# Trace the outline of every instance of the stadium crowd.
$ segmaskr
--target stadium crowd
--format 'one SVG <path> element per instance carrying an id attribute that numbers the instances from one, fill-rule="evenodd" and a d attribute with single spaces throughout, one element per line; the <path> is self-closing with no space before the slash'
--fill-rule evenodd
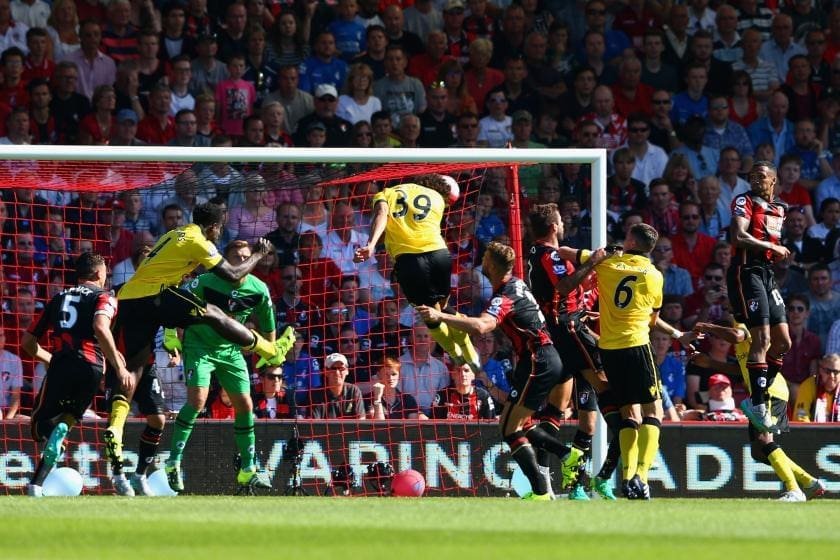
<path id="1" fill-rule="evenodd" d="M 782 238 L 792 257 L 773 265 L 786 305 L 793 343 L 782 368 L 792 392 L 791 419 L 822 422 L 840 420 L 840 260 L 840 7 L 821 0 L 659 1 L 415 0 L 413 4 L 371 0 L 228 1 L 78 0 L 0 0 L 0 144 L 33 144 L 316 147 L 607 148 L 609 155 L 608 214 L 615 243 L 637 222 L 651 224 L 661 234 L 652 258 L 665 277 L 663 320 L 688 331 L 698 322 L 727 324 L 731 313 L 725 280 L 732 254 L 728 238 L 732 199 L 750 189 L 743 177 L 755 160 L 769 160 L 778 165 L 782 199 L 790 206 Z M 384 250 L 367 262 L 353 263 L 354 250 L 366 242 L 371 220 L 370 200 L 381 186 L 372 181 L 338 186 L 318 182 L 357 168 L 253 166 L 223 163 L 197 166 L 158 186 L 108 195 L 68 190 L 2 189 L 3 345 L 0 409 L 6 419 L 29 413 L 44 369 L 19 356 L 20 337 L 52 294 L 71 282 L 72 255 L 94 251 L 110 256 L 114 289 L 125 283 L 160 235 L 191 221 L 192 208 L 209 199 L 227 208 L 227 226 L 219 244 L 267 237 L 277 248 L 253 272 L 270 287 L 279 325 L 294 324 L 298 337 L 280 376 L 254 373 L 255 412 L 260 417 L 440 418 L 474 420 L 495 417 L 508 395 L 512 356 L 509 342 L 497 332 L 473 337 L 483 368 L 477 373 L 446 361 L 390 276 L 392 266 Z M 677 342 L 655 334 L 652 341 L 670 401 L 667 419 L 744 420 L 735 403 L 745 396 L 729 342 L 709 335 L 691 360 Z M 478 267 L 484 247 L 493 239 L 509 242 L 508 177 L 502 168 L 488 170 L 466 206 L 449 214 L 445 235 L 456 264 L 454 304 L 460 312 L 473 316 L 485 308 L 492 290 Z M 591 175 L 585 165 L 521 168 L 525 215 L 531 203 L 557 202 L 564 222 L 565 246 L 589 247 Z M 161 360 L 174 412 L 184 403 L 178 369 L 165 355 Z M 231 401 L 218 389 L 204 413 L 212 418 L 233 418 Z M 349 406 L 329 406 L 336 396 L 347 396 Z"/>

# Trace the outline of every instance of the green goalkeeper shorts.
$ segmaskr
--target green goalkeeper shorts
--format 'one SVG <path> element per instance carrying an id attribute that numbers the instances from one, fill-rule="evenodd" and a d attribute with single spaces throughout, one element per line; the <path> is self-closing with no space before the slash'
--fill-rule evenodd
<path id="1" fill-rule="evenodd" d="M 250 394 L 250 381 L 246 362 L 240 350 L 236 350 L 220 352 L 210 352 L 200 348 L 184 348 L 183 354 L 186 383 L 187 387 L 195 387 L 206 388 L 210 386 L 211 375 L 215 375 L 222 387 L 229 394 Z"/>

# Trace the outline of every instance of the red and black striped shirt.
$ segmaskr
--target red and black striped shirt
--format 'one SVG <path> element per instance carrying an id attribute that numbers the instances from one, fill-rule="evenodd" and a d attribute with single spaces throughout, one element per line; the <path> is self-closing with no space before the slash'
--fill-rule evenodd
<path id="1" fill-rule="evenodd" d="M 758 240 L 780 245 L 783 224 L 787 207 L 783 201 L 779 200 L 771 202 L 752 192 L 748 192 L 734 198 L 731 206 L 733 218 L 738 217 L 749 220 L 747 232 Z M 740 264 L 771 264 L 774 259 L 774 253 L 769 250 L 761 250 L 735 246 L 734 251 L 735 258 L 732 262 Z"/>
<path id="2" fill-rule="evenodd" d="M 542 243 L 536 243 L 530 250 L 528 261 L 529 280 L 532 292 L 547 321 L 553 324 L 558 324 L 562 317 L 579 313 L 583 308 L 583 299 L 584 291 L 581 285 L 577 286 L 564 297 L 559 294 L 556 288 L 558 281 L 565 277 L 573 274 L 576 270 L 576 264 L 570 261 L 562 259 L 556 249 Z"/>

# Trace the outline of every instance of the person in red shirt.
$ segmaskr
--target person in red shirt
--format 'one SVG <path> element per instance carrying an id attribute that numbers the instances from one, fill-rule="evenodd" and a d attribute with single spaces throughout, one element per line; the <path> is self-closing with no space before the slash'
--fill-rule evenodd
<path id="1" fill-rule="evenodd" d="M 4 50 L 0 56 L 0 67 L 2 67 L 3 84 L 0 90 L 0 102 L 5 103 L 12 107 L 26 107 L 29 103 L 29 99 L 25 84 L 22 78 L 24 69 L 24 60 L 25 56 L 22 50 L 17 47 L 10 47 Z"/>
<path id="2" fill-rule="evenodd" d="M 802 185 L 799 181 L 801 174 L 802 158 L 796 154 L 787 154 L 782 156 L 779 162 L 778 172 L 779 184 L 779 198 L 783 201 L 790 207 L 801 208 L 806 218 L 806 228 L 816 223 L 811 202 L 811 197 L 809 193 Z"/>
<path id="3" fill-rule="evenodd" d="M 465 420 L 492 419 L 496 417 L 497 412 L 494 401 L 486 389 L 474 385 L 475 375 L 469 365 L 465 364 L 450 369 L 451 385 L 437 392 L 432 407 L 432 419 Z"/>
<path id="4" fill-rule="evenodd" d="M 26 34 L 26 40 L 29 53 L 24 62 L 24 67 L 22 77 L 23 82 L 28 85 L 31 80 L 35 78 L 40 78 L 49 81 L 55 69 L 55 62 L 47 56 L 49 47 L 49 37 L 47 31 L 41 28 L 30 28 Z"/>
<path id="5" fill-rule="evenodd" d="M 162 82 L 153 87 L 149 96 L 149 109 L 146 117 L 142 119 L 138 125 L 137 138 L 151 145 L 165 145 L 176 136 L 174 118 L 169 114 L 171 103 L 171 92 L 168 86 Z"/>
<path id="6" fill-rule="evenodd" d="M 408 74 L 417 78 L 427 87 L 435 81 L 442 64 L 448 60 L 455 60 L 452 55 L 446 54 L 447 46 L 447 38 L 445 33 L 441 31 L 431 31 L 428 36 L 425 52 L 414 56 L 410 59 L 407 71 Z"/>
<path id="7" fill-rule="evenodd" d="M 307 231 L 300 235 L 299 253 L 300 259 L 299 268 L 303 277 L 303 284 L 300 295 L 309 303 L 321 309 L 326 309 L 330 301 L 338 300 L 338 289 L 342 274 L 340 269 L 332 259 L 322 257 L 323 243 L 318 234 L 313 231 Z"/>
<path id="8" fill-rule="evenodd" d="M 642 65 L 638 58 L 623 58 L 619 66 L 618 81 L 611 87 L 614 97 L 616 112 L 625 118 L 634 113 L 641 113 L 652 116 L 652 98 L 654 91 L 652 87 L 641 82 Z"/>
<path id="9" fill-rule="evenodd" d="M 693 202 L 684 202 L 679 206 L 680 226 L 679 231 L 675 236 L 671 237 L 674 255 L 673 263 L 688 270 L 696 287 L 705 266 L 712 261 L 712 256 L 716 240 L 710 236 L 699 232 L 700 218 L 700 210 L 699 205 Z"/>

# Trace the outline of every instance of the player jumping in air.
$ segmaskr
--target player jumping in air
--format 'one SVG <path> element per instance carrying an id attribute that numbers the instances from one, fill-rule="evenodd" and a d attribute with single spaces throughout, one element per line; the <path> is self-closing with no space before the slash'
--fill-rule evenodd
<path id="1" fill-rule="evenodd" d="M 91 253 L 83 253 L 76 258 L 76 274 L 78 286 L 63 290 L 52 298 L 33 327 L 22 336 L 21 346 L 28 354 L 48 366 L 47 373 L 37 396 L 31 420 L 32 437 L 37 442 L 45 442 L 42 456 L 26 491 L 30 496 L 41 497 L 43 483 L 62 452 L 64 440 L 70 429 L 80 420 L 99 389 L 107 360 L 117 368 L 117 374 L 130 388 L 132 379 L 118 350 L 111 332 L 111 323 L 117 312 L 117 302 L 108 290 L 104 289 L 107 273 L 104 257 Z M 50 330 L 54 350 L 52 354 L 39 345 L 39 340 Z"/>
<path id="2" fill-rule="evenodd" d="M 172 230 L 162 236 L 139 266 L 135 274 L 121 289 L 118 295 L 121 311 L 116 322 L 116 333 L 133 383 L 125 383 L 113 393 L 109 424 L 104 434 L 107 454 L 116 472 L 122 469 L 122 436 L 132 397 L 150 357 L 156 332 L 160 327 L 185 328 L 195 324 L 205 324 L 226 340 L 262 356 L 261 364 L 277 365 L 283 362 L 285 355 L 294 342 L 294 331 L 289 326 L 277 340 L 272 342 L 233 319 L 212 303 L 207 303 L 188 291 L 178 288 L 184 277 L 192 272 L 199 266 L 229 282 L 237 282 L 251 272 L 261 258 L 274 249 L 264 238 L 257 240 L 254 255 L 234 267 L 224 259 L 213 244 L 221 235 L 224 217 L 221 207 L 210 203 L 197 205 L 193 212 L 193 223 Z M 163 431 L 147 426 L 141 438 L 147 445 L 157 447 Z"/>
<path id="3" fill-rule="evenodd" d="M 448 304 L 451 288 L 452 261 L 450 252 L 441 233 L 441 225 L 445 208 L 457 201 L 460 191 L 457 183 L 452 177 L 435 174 L 418 176 L 415 182 L 384 189 L 373 197 L 374 213 L 368 245 L 357 249 L 354 262 L 363 262 L 374 255 L 377 243 L 384 233 L 386 250 L 393 259 L 396 278 L 408 302 L 415 306 L 430 306 L 454 316 L 455 312 Z M 445 322 L 426 320 L 431 336 L 450 356 L 457 365 L 467 363 L 477 374 L 480 370 L 480 360 L 467 334 L 456 328 L 450 328 Z"/>
<path id="4" fill-rule="evenodd" d="M 426 322 L 443 322 L 456 329 L 472 334 L 484 334 L 500 327 L 512 342 L 518 358 L 512 381 L 513 386 L 500 418 L 500 429 L 505 442 L 510 446 L 512 455 L 530 482 L 532 489 L 523 499 L 545 501 L 552 499 L 546 480 L 540 470 L 534 447 L 552 452 L 562 460 L 569 456 L 569 449 L 555 436 L 536 425 L 526 432 L 523 427 L 545 400 L 554 386 L 564 384 L 569 391 L 572 377 L 563 371 L 563 366 L 546 327 L 545 319 L 528 287 L 522 280 L 511 275 L 516 255 L 510 246 L 491 241 L 486 250 L 482 262 L 483 270 L 492 284 L 494 292 L 488 307 L 477 317 L 448 314 L 429 306 L 418 306 L 417 310 Z"/>
<path id="5" fill-rule="evenodd" d="M 769 386 L 781 368 L 784 354 L 790 349 L 791 343 L 786 318 L 784 301 L 777 287 L 772 267 L 773 261 L 787 258 L 790 253 L 780 242 L 785 214 L 786 204 L 777 198 L 778 185 L 776 168 L 771 162 L 757 161 L 749 172 L 750 192 L 735 197 L 732 203 L 732 222 L 730 232 L 735 251 L 727 276 L 728 292 L 732 298 L 732 307 L 736 319 L 746 324 L 750 332 L 750 349 L 746 366 L 751 374 L 744 379 L 749 381 L 751 400 L 742 402 L 741 407 L 757 430 L 764 432 L 779 431 L 771 412 Z"/>
<path id="6" fill-rule="evenodd" d="M 770 465 L 785 487 L 785 491 L 779 500 L 789 502 L 801 502 L 821 496 L 825 493 L 826 487 L 820 480 L 812 476 L 789 458 L 779 444 L 775 442 L 773 433 L 761 430 L 751 422 L 748 426 L 749 438 L 753 460 Z M 753 344 L 750 331 L 744 324 L 733 320 L 733 326 L 729 327 L 700 322 L 693 327 L 694 332 L 712 334 L 733 343 L 738 364 L 738 369 L 747 387 L 751 390 L 754 385 L 751 376 L 755 374 L 755 370 L 749 367 Z M 777 372 L 769 378 L 766 389 L 769 396 L 769 412 L 779 433 L 788 430 L 787 409 L 789 394 L 787 383 L 781 373 Z M 712 363 L 712 367 L 725 370 L 728 364 Z"/>
<path id="7" fill-rule="evenodd" d="M 247 365 L 240 347 L 226 340 L 205 324 L 195 324 L 184 330 L 183 356 L 187 387 L 187 401 L 176 416 L 169 457 L 165 468 L 169 484 L 173 491 L 180 492 L 185 489 L 181 473 L 181 458 L 199 412 L 204 408 L 208 396 L 211 374 L 216 376 L 221 386 L 227 392 L 235 411 L 233 427 L 236 443 L 241 459 L 240 471 L 237 476 L 237 485 L 249 491 L 255 488 L 271 488 L 270 484 L 258 475 L 254 459 L 255 442 L 253 405 L 250 393 L 251 386 Z M 256 324 L 260 333 L 271 342 L 275 336 L 275 318 L 274 307 L 266 284 L 250 274 L 235 282 L 227 281 L 212 273 L 205 273 L 189 283 L 189 291 L 199 298 L 226 310 L 231 317 L 241 323 L 250 320 Z M 233 241 L 224 249 L 224 256 L 233 267 L 249 260 L 252 253 L 247 241 Z"/>

